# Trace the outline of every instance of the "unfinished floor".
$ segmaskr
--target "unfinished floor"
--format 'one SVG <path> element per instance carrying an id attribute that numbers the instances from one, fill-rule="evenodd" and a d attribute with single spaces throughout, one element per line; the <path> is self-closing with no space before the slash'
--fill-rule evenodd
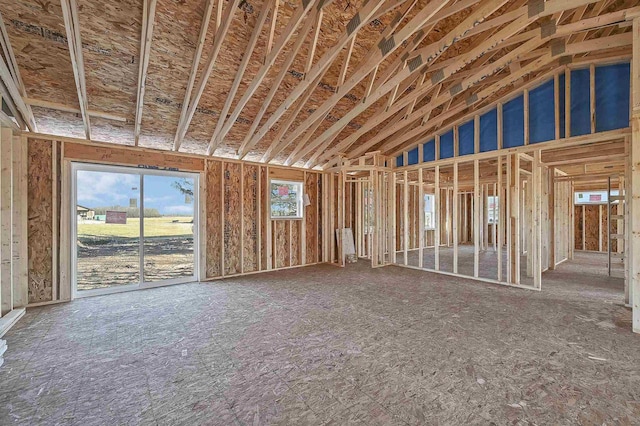
<path id="1" fill-rule="evenodd" d="M 576 260 L 544 275 L 543 292 L 527 291 L 395 267 L 372 269 L 364 262 L 341 268 L 323 265 L 201 284 L 189 284 L 78 300 L 72 303 L 32 309 L 6 336 L 9 348 L 5 366 L 0 369 L 0 424 L 345 424 L 514 424 L 518 422 L 540 424 L 633 424 L 640 416 L 640 340 L 631 334 L 631 312 L 622 305 L 623 281 L 599 276 L 583 266 L 594 263 L 589 254 L 578 253 Z"/>

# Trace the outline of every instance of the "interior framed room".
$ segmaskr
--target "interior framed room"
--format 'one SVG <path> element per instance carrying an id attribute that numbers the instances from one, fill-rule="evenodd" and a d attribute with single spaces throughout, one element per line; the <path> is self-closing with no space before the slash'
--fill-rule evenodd
<path id="1" fill-rule="evenodd" d="M 629 0 L 183 0 L 51 0 L 5 0 L 0 9 L 0 424 L 240 424 L 449 424 L 488 423 L 583 424 L 636 423 L 640 399 L 635 378 L 640 367 L 640 2 Z"/>

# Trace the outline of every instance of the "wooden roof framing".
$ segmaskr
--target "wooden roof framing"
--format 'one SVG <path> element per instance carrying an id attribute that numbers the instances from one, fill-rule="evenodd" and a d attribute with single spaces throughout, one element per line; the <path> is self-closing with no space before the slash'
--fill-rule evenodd
<path id="1" fill-rule="evenodd" d="M 94 0 L 5 0 L 0 7 L 0 38 L 2 50 L 0 93 L 20 126 L 33 131 L 125 144 L 310 167 L 329 167 L 341 155 L 351 159 L 376 150 L 392 156 L 475 114 L 509 93 L 516 93 L 540 76 L 551 77 L 569 61 L 586 63 L 603 58 L 628 58 L 632 41 L 626 13 L 637 11 L 640 2 L 632 0 L 394 0 L 377 1 L 353 0 L 183 0 L 125 0 L 118 2 Z"/>

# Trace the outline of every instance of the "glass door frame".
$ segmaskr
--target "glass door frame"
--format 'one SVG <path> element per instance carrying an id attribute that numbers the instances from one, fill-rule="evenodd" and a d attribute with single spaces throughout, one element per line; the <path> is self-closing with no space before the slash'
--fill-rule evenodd
<path id="1" fill-rule="evenodd" d="M 174 170 L 153 169 L 140 167 L 99 164 L 95 163 L 71 162 L 70 220 L 71 240 L 71 292 L 72 299 L 130 291 L 199 281 L 200 267 L 200 209 L 199 205 L 200 183 L 200 174 L 196 172 L 186 172 Z M 108 288 L 78 291 L 77 284 L 77 275 L 78 271 L 77 262 L 78 258 L 77 233 L 77 171 L 105 172 L 138 175 L 140 180 L 140 213 L 139 256 L 139 282 Z M 144 175 L 187 178 L 194 179 L 193 210 L 193 254 L 194 258 L 193 275 L 177 278 L 151 282 L 145 281 L 144 272 Z"/>

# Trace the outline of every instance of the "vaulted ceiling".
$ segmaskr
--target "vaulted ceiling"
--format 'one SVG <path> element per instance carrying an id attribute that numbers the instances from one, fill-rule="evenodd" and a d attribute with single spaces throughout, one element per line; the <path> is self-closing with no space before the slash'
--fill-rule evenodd
<path id="1" fill-rule="evenodd" d="M 432 0 L 302 0 L 4 0 L 0 6 L 2 22 L 1 96 L 22 127 L 38 132 L 161 149 L 310 167 L 327 165 L 340 155 L 354 157 L 376 149 L 388 154 L 426 139 L 431 134 L 537 79 L 549 76 L 569 63 L 577 64 L 608 58 L 615 60 L 631 56 L 631 33 L 627 17 L 638 12 L 640 1 L 622 0 Z"/>

